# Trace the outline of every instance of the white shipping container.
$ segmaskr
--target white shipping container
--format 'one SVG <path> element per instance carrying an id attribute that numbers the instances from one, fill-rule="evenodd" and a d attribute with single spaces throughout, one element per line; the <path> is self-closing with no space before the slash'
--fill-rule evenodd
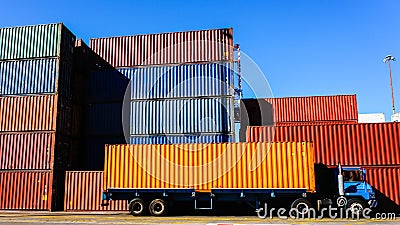
<path id="1" fill-rule="evenodd" d="M 385 122 L 385 117 L 384 113 L 371 113 L 367 114 L 358 114 L 358 122 L 361 123 L 380 123 Z"/>

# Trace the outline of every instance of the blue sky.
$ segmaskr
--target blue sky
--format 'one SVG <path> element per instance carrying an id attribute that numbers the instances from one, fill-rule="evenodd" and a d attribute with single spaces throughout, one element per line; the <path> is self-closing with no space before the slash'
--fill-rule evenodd
<path id="1" fill-rule="evenodd" d="M 381 60 L 388 54 L 396 56 L 400 59 L 400 13 L 400 0 L 328 0 L 298 1 L 294 0 L 256 1 L 251 2 L 247 1 L 167 1 L 163 2 L 149 1 L 79 1 L 73 0 L 60 2 L 56 1 L 16 1 L 2 1 L 0 9 L 0 27 L 56 22 L 64 22 L 69 29 L 88 43 L 89 38 L 175 31 L 230 27 L 234 29 L 234 41 L 241 44 L 242 50 L 254 60 L 265 74 L 271 86 L 274 96 L 305 96 L 314 95 L 357 94 L 360 113 L 384 112 L 388 121 L 391 114 L 391 95 L 389 87 L 389 74 L 387 66 Z M 392 63 L 395 90 L 396 106 L 400 112 L 400 61 Z"/>

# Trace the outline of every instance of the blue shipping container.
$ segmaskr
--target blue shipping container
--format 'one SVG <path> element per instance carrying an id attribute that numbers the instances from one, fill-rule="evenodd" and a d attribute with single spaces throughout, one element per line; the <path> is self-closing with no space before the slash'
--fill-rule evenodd
<path id="1" fill-rule="evenodd" d="M 191 135 L 187 134 L 189 135 L 171 135 L 149 136 L 131 136 L 129 142 L 131 144 L 170 144 L 191 143 L 216 143 L 233 142 L 234 140 L 232 135 L 224 134 L 211 134 L 195 135 Z"/>
<path id="2" fill-rule="evenodd" d="M 213 133 L 233 133 L 233 98 L 217 98 L 204 98 L 182 99 L 155 100 L 137 101 L 131 101 L 130 134 L 133 135 L 170 134 L 190 134 Z"/>
<path id="3" fill-rule="evenodd" d="M 122 68 L 118 70 L 131 80 L 131 85 L 132 89 L 131 96 L 132 99 L 150 99 L 171 98 L 188 97 L 211 96 L 233 96 L 234 92 L 233 88 L 234 82 L 234 75 L 232 63 L 211 63 L 207 64 L 200 64 L 169 66 L 160 66 L 140 68 Z"/>
<path id="4" fill-rule="evenodd" d="M 34 59 L 32 60 L 4 61 L 0 61 L 0 95 L 12 95 L 35 94 L 53 94 L 58 93 L 66 97 L 71 97 L 72 68 L 70 63 L 66 63 L 62 62 L 60 66 L 60 60 L 56 59 Z"/>

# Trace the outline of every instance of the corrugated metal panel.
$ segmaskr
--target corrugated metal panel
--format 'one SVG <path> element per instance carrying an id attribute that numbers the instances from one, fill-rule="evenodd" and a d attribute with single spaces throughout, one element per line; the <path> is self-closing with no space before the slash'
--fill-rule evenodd
<path id="1" fill-rule="evenodd" d="M 132 99 L 176 98 L 183 97 L 214 96 L 233 96 L 233 81 L 234 77 L 232 63 L 213 63 L 209 64 L 200 64 L 169 66 L 163 66 L 139 68 L 123 68 L 118 70 L 131 80 L 132 91 L 131 96 Z"/>
<path id="2" fill-rule="evenodd" d="M 371 124 L 354 124 L 330 125 L 298 126 L 281 126 L 275 127 L 271 126 L 261 127 L 248 127 L 247 132 L 247 141 L 251 142 L 280 141 L 310 141 L 314 143 L 315 155 L 315 163 L 323 163 L 327 165 L 338 165 L 339 162 L 343 165 L 400 165 L 400 123 L 373 123 Z"/>
<path id="3" fill-rule="evenodd" d="M 103 104 L 89 104 L 87 107 L 87 116 L 86 120 L 87 124 L 86 129 L 86 136 L 123 136 L 122 117 L 122 103 L 105 103 Z"/>
<path id="4" fill-rule="evenodd" d="M 357 124 L 357 121 L 313 121 L 309 122 L 279 122 L 275 123 L 275 126 L 294 126 L 311 125 L 333 125 L 350 124 Z M 271 125 L 273 124 L 269 124 L 267 125 Z"/>
<path id="5" fill-rule="evenodd" d="M 376 194 L 379 201 L 379 207 L 389 209 L 390 211 L 394 210 L 393 205 L 397 203 L 397 207 L 395 208 L 399 209 L 400 203 L 400 166 L 395 167 L 375 167 L 367 168 L 367 182 L 371 184 L 375 188 L 380 192 Z"/>
<path id="6" fill-rule="evenodd" d="M 97 102 L 118 101 L 122 101 L 124 98 L 129 83 L 129 79 L 116 70 L 100 70 L 90 72 L 88 76 L 87 97 L 89 102 Z M 142 87 L 140 86 L 134 86 L 135 88 Z"/>
<path id="7" fill-rule="evenodd" d="M 0 95 L 11 95 L 28 94 L 51 93 L 56 93 L 56 88 L 57 80 L 59 75 L 58 71 L 59 61 L 58 59 L 38 59 L 34 60 L 6 61 L 0 62 Z"/>
<path id="8" fill-rule="evenodd" d="M 32 96 L 4 97 L 0 97 L 0 131 L 24 131 L 47 130 L 56 130 L 56 115 L 57 95 L 42 95 L 40 96 Z"/>
<path id="9" fill-rule="evenodd" d="M 82 147 L 80 156 L 82 160 L 82 162 L 79 168 L 81 170 L 104 170 L 104 150 L 106 144 L 126 144 L 126 139 L 123 136 L 119 137 L 103 137 L 99 138 L 89 137 L 85 138 L 83 145 L 83 149 Z"/>
<path id="10" fill-rule="evenodd" d="M 141 145 L 114 145 L 106 146 L 106 156 L 105 181 L 104 189 L 113 188 L 194 188 L 198 190 L 210 190 L 214 188 L 303 188 L 309 191 L 315 191 L 313 149 L 311 143 L 224 143 L 221 144 Z"/>
<path id="11" fill-rule="evenodd" d="M 64 210 L 67 211 L 128 211 L 127 201 L 117 200 L 108 202 L 111 204 L 108 206 L 101 206 L 102 200 L 103 175 L 103 171 L 66 171 L 65 190 L 65 197 Z"/>
<path id="12" fill-rule="evenodd" d="M 55 24 L 51 24 L 2 28 L 0 30 L 0 60 L 24 59 L 31 58 L 61 57 L 68 61 L 72 61 L 73 49 L 75 40 L 75 36 L 60 23 Z"/>
<path id="13" fill-rule="evenodd" d="M 222 61 L 233 61 L 233 32 L 231 28 L 226 29 L 204 30 L 181 32 L 141 35 L 119 37 L 99 38 L 90 39 L 90 45 L 93 50 L 108 62 L 115 67 L 129 67 L 153 65 L 178 64 L 199 62 Z"/>
<path id="14" fill-rule="evenodd" d="M 130 144 L 169 144 L 190 143 L 216 143 L 233 142 L 234 140 L 233 135 L 223 134 L 206 134 L 192 135 L 188 134 L 186 135 L 165 135 L 143 136 L 131 136 L 130 139 Z"/>
<path id="15" fill-rule="evenodd" d="M 358 112 L 356 95 L 339 95 L 335 96 L 322 96 L 300 97 L 272 98 L 267 98 L 266 101 L 272 104 L 274 116 L 274 122 L 288 122 L 331 121 L 358 121 Z"/>
<path id="16" fill-rule="evenodd" d="M 18 171 L 8 172 L 0 171 L 0 209 L 35 210 L 51 210 L 52 192 L 52 183 L 53 175 L 49 172 L 27 171 Z"/>
<path id="17" fill-rule="evenodd" d="M 33 170 L 33 169 L 40 170 L 47 170 L 52 169 L 52 166 L 55 143 L 55 132 L 44 132 L 40 133 L 0 133 L 0 170 L 26 169 Z"/>
<path id="18" fill-rule="evenodd" d="M 232 118 L 230 118 L 233 114 L 233 98 L 200 98 L 196 99 L 177 99 L 161 100 L 139 101 L 131 101 L 131 118 L 130 135 L 136 135 L 165 134 L 210 133 L 225 133 L 232 132 Z"/>

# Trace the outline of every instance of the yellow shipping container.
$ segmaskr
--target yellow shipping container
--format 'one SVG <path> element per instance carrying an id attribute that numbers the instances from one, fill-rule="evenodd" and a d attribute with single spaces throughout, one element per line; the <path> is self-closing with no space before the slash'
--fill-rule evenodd
<path id="1" fill-rule="evenodd" d="M 275 143 L 226 143 L 204 144 L 181 144 L 159 145 L 106 145 L 105 154 L 104 191 L 110 188 L 136 189 L 143 188 L 155 189 L 172 188 L 193 188 L 197 191 L 206 192 L 217 188 L 221 189 L 296 188 L 305 189 L 309 192 L 315 192 L 314 157 L 312 144 L 308 142 L 277 142 Z"/>

